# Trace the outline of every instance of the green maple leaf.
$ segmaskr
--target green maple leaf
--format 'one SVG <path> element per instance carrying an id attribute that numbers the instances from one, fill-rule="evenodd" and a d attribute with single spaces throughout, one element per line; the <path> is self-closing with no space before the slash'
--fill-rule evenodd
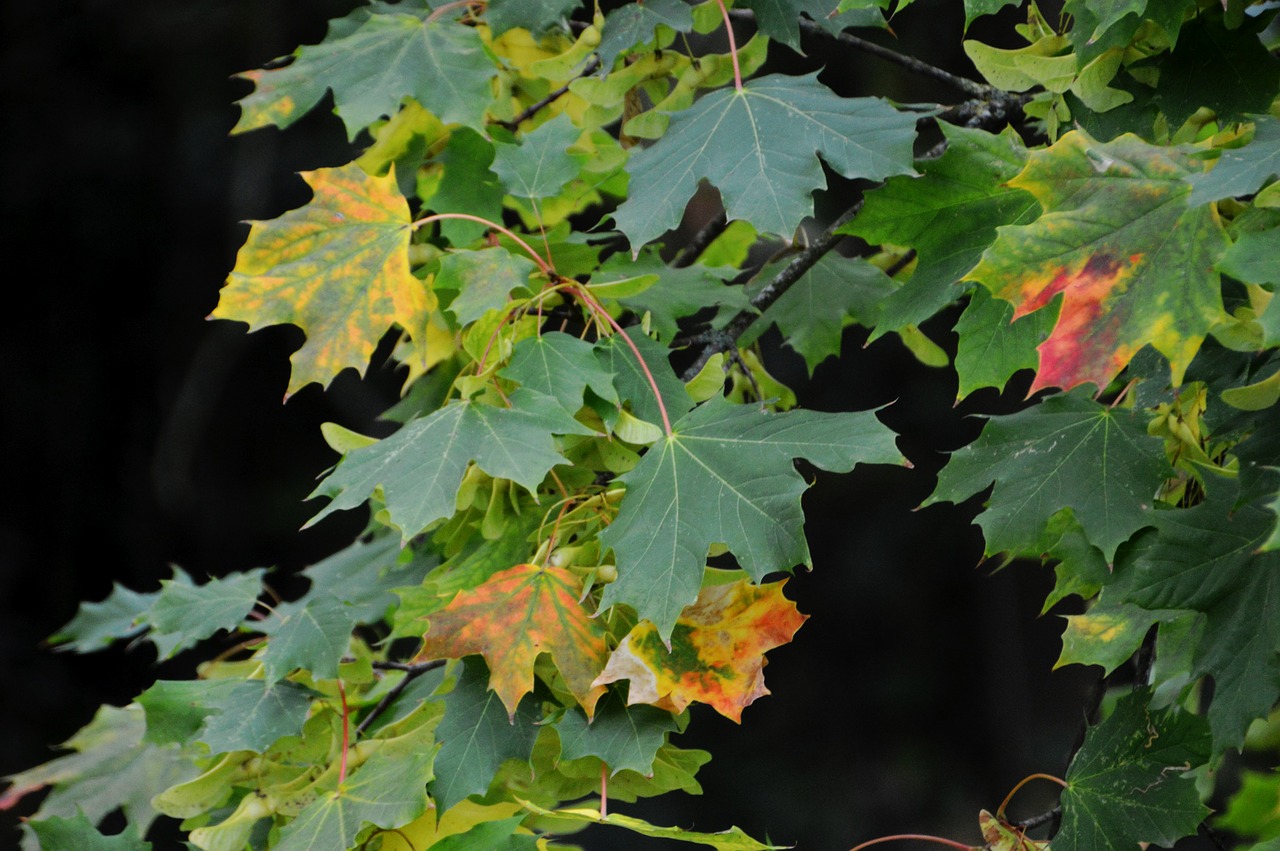
<path id="1" fill-rule="evenodd" d="M 1242 232 L 1223 256 L 1217 265 L 1219 271 L 1245 283 L 1280 284 L 1280 227 L 1263 230 Z"/>
<path id="2" fill-rule="evenodd" d="M 138 702 L 146 712 L 146 741 L 158 744 L 200 741 L 208 745 L 212 754 L 241 750 L 263 751 L 283 736 L 296 734 L 301 730 L 316 693 L 292 682 L 267 683 L 263 680 L 215 679 L 182 681 L 158 681 L 139 696 Z"/>
<path id="3" fill-rule="evenodd" d="M 601 66 L 606 72 L 611 69 L 620 54 L 639 44 L 653 40 L 658 26 L 666 26 L 677 32 L 685 32 L 692 28 L 693 20 L 689 5 L 683 0 L 647 0 L 643 3 L 629 3 L 612 10 L 606 15 L 601 35 L 601 42 L 597 49 L 601 60 Z"/>
<path id="4" fill-rule="evenodd" d="M 980 130 L 960 128 L 940 123 L 949 146 L 940 158 L 919 163 L 920 177 L 891 177 L 882 187 L 870 191 L 858 216 L 840 231 L 860 236 L 871 243 L 913 247 L 918 255 L 916 268 L 910 279 L 884 302 L 872 340 L 888 332 L 923 322 L 964 293 L 957 284 L 995 239 L 997 226 L 1030 222 L 1039 214 L 1039 206 L 1031 194 L 1006 184 L 1024 167 L 1028 152 L 1012 127 L 997 136 Z"/>
<path id="5" fill-rule="evenodd" d="M 436 749 L 429 747 L 411 749 L 396 748 L 393 753 L 376 752 L 335 789 L 321 796 L 281 829 L 277 851 L 345 851 L 356 846 L 357 835 L 366 823 L 385 829 L 392 829 L 408 824 L 425 812 L 429 803 L 426 793 L 426 783 L 432 779 L 432 764 Z"/>
<path id="6" fill-rule="evenodd" d="M 85 818 L 95 823 L 117 808 L 122 809 L 132 828 L 142 835 L 158 815 L 151 802 L 153 797 L 191 775 L 191 759 L 177 747 L 152 745 L 144 741 L 146 724 L 142 708 L 134 704 L 121 708 L 107 705 L 99 708 L 92 721 L 61 746 L 73 751 L 34 768 L 7 777 L 11 785 L 0 798 L 0 809 L 7 809 L 27 794 L 46 787 L 53 787 L 31 819 L 41 820 L 57 817 L 69 819 Z"/>
<path id="7" fill-rule="evenodd" d="M 1202 613 L 1207 622 L 1194 657 L 1194 676 L 1213 675 L 1215 687 L 1208 713 L 1216 750 L 1241 744 L 1250 721 L 1267 714 L 1280 694 L 1280 563 L 1280 552 L 1258 552 L 1275 525 L 1275 514 L 1258 504 L 1235 505 L 1235 491 L 1227 482 L 1217 482 L 1207 502 L 1186 510 L 1153 512 L 1149 520 L 1157 530 L 1140 538 L 1128 562 L 1116 566 L 1116 579 L 1105 591 L 1111 603 L 1130 603 L 1151 611 L 1186 610 Z"/>
<path id="8" fill-rule="evenodd" d="M 666 743 L 668 734 L 677 730 L 676 718 L 669 712 L 646 705 L 627 706 L 616 692 L 609 692 L 597 704 L 593 718 L 589 719 L 578 708 L 570 709 L 555 726 L 559 739 L 561 760 L 596 758 L 607 766 L 611 777 L 626 769 L 651 777 L 659 749 Z"/>
<path id="9" fill-rule="evenodd" d="M 408 248 L 411 232 L 408 206 L 391 175 L 371 178 L 355 165 L 301 173 L 315 194 L 311 202 L 272 221 L 254 222 L 211 317 L 247 322 L 251 331 L 273 324 L 296 323 L 308 335 L 304 346 L 291 357 L 294 367 L 287 392 L 292 393 L 313 380 L 325 384 L 347 366 L 363 370 L 382 336 L 394 322 L 413 335 L 421 331 L 435 298 L 409 270 Z"/>
<path id="10" fill-rule="evenodd" d="M 79 851 L 150 851 L 153 845 L 136 837 L 128 830 L 117 835 L 104 836 L 83 813 L 79 812 L 74 818 L 62 818 L 55 816 L 39 820 L 28 820 L 26 825 L 39 842 L 39 847 L 45 851 L 65 851 L 70 848 Z"/>
<path id="11" fill-rule="evenodd" d="M 630 404 L 631 410 L 639 419 L 658 425 L 662 423 L 662 416 L 653 389 L 630 347 L 616 334 L 596 342 L 597 357 L 605 370 L 613 374 L 618 398 Z M 668 359 L 670 352 L 666 347 L 644 335 L 637 327 L 624 330 L 635 345 L 654 379 L 669 418 L 673 419 L 682 415 L 694 406 L 683 383 L 675 374 Z"/>
<path id="12" fill-rule="evenodd" d="M 1253 138 L 1244 147 L 1223 150 L 1208 173 L 1191 174 L 1186 180 L 1194 186 L 1188 202 L 1193 206 L 1224 198 L 1250 195 L 1256 192 L 1280 173 L 1280 120 L 1267 116 L 1253 116 L 1255 129 Z"/>
<path id="13" fill-rule="evenodd" d="M 1168 847 L 1180 838 L 1194 832 L 1210 811 L 1201 803 L 1194 779 L 1183 775 L 1209 758 L 1209 735 L 1202 718 L 1172 709 L 1153 711 L 1147 707 L 1151 693 L 1139 690 L 1122 699 L 1108 718 L 1089 730 L 1066 775 L 1067 787 L 1062 796 L 1062 824 L 1052 843 L 1055 851 L 1119 851 L 1143 842 Z"/>
<path id="14" fill-rule="evenodd" d="M 1023 369 L 1034 369 L 1038 363 L 1037 348 L 1050 334 L 1057 317 L 1053 308 L 1041 310 L 1014 320 L 1015 309 L 1009 302 L 992 297 L 985 288 L 977 288 L 955 328 L 959 341 L 955 358 L 955 367 L 959 379 L 958 397 L 962 398 L 979 388 L 988 386 L 1002 388 L 1015 373 Z"/>
<path id="15" fill-rule="evenodd" d="M 581 156 L 571 156 L 567 150 L 577 142 L 582 132 L 566 114 L 561 114 L 530 132 L 523 134 L 517 143 L 496 145 L 492 170 L 499 177 L 509 194 L 523 198 L 538 199 L 556 196 L 579 174 Z"/>
<path id="16" fill-rule="evenodd" d="M 498 695 L 487 687 L 488 671 L 483 664 L 473 659 L 467 661 L 454 689 L 444 696 L 446 712 L 434 734 L 441 745 L 435 764 L 435 779 L 431 786 L 432 796 L 441 813 L 472 794 L 485 792 L 502 763 L 509 759 L 530 760 L 538 729 L 535 724 L 539 719 L 530 707 L 530 701 L 524 701 L 512 719 Z"/>
<path id="17" fill-rule="evenodd" d="M 272 618 L 259 627 L 269 636 L 268 646 L 262 658 L 264 680 L 269 683 L 277 682 L 299 667 L 307 670 L 317 679 L 337 678 L 339 661 L 347 651 L 355 622 L 349 608 L 330 594 L 309 595 L 304 605 L 287 605 L 279 607 Z"/>
<path id="18" fill-rule="evenodd" d="M 434 522 L 454 515 L 456 494 L 468 465 L 473 461 L 492 477 L 510 480 L 533 492 L 553 466 L 568 463 L 555 449 L 552 434 L 595 434 L 572 419 L 553 398 L 522 389 L 511 396 L 512 408 L 496 407 L 469 400 L 451 404 L 421 419 L 411 421 L 390 437 L 348 454 L 311 496 L 330 496 L 333 500 L 308 523 L 312 524 L 335 511 L 358 507 L 380 486 L 391 523 L 401 530 L 406 540 Z"/>
<path id="19" fill-rule="evenodd" d="M 1007 5 L 1019 5 L 1019 0 L 964 0 L 965 18 L 964 31 L 967 31 L 969 26 L 976 18 L 997 13 Z"/>
<path id="20" fill-rule="evenodd" d="M 849 27 L 884 26 L 884 18 L 880 9 L 889 5 L 888 0 L 868 0 L 857 5 L 864 8 L 840 9 L 848 5 L 837 0 L 742 0 L 736 5 L 753 10 L 759 29 L 772 39 L 800 52 L 800 29 L 798 21 L 802 13 L 824 29 L 833 34 Z"/>
<path id="21" fill-rule="evenodd" d="M 1031 225 L 999 227 L 997 239 L 967 277 L 982 282 L 997 296 L 1015 304 L 1015 319 L 1043 307 L 1061 294 L 1062 302 L 1053 332 L 1039 347 L 1039 368 L 1031 391 L 1054 385 L 1068 389 L 1087 382 L 1103 389 L 1143 346 L 1150 344 L 1169 360 L 1173 384 L 1178 384 L 1209 328 L 1223 315 L 1218 277 L 1213 267 L 1227 242 L 1220 225 L 1207 207 L 1187 209 L 1189 163 L 1177 149 L 1150 145 L 1129 134 L 1101 144 L 1074 130 L 1049 148 L 1032 153 L 1026 168 L 1009 184 L 1033 193 L 1046 212 Z"/>
<path id="22" fill-rule="evenodd" d="M 303 570 L 302 575 L 309 579 L 312 585 L 307 595 L 297 602 L 303 606 L 310 597 L 322 595 L 331 597 L 345 604 L 351 619 L 357 623 L 374 623 L 382 620 L 397 601 L 392 589 L 417 586 L 437 563 L 435 557 L 418 555 L 402 563 L 400 538 L 393 534 L 381 534 L 370 541 L 358 540 L 346 548 Z"/>
<path id="23" fill-rule="evenodd" d="M 116 640 L 135 636 L 145 631 L 149 625 L 146 614 L 159 596 L 159 592 L 139 593 L 116 583 L 107 598 L 97 603 L 81 603 L 75 616 L 48 639 L 50 643 L 77 653 L 88 653 L 104 648 Z"/>
<path id="24" fill-rule="evenodd" d="M 749 406 L 736 406 L 716 397 L 673 424 L 673 432 L 653 445 L 633 470 L 620 478 L 628 488 L 616 519 L 600 536 L 601 548 L 614 550 L 619 578 L 605 588 L 601 609 L 624 602 L 655 625 L 664 641 L 669 638 L 682 609 L 697 599 L 710 546 L 724 543 L 756 582 L 769 573 L 812 564 L 804 535 L 800 498 L 807 486 L 791 462 L 802 457 L 822 469 L 845 473 L 859 463 L 901 463 L 893 435 L 871 412 L 828 414 L 804 411 L 771 414 Z"/>
<path id="25" fill-rule="evenodd" d="M 911 174 L 916 117 L 875 98 L 842 98 L 818 82 L 816 73 L 797 77 L 770 75 L 747 83 L 741 91 L 722 89 L 699 99 L 692 108 L 673 115 L 667 133 L 654 144 L 633 154 L 629 166 L 631 195 L 614 214 L 618 227 L 629 238 L 634 252 L 677 224 L 700 181 L 706 179 L 719 190 L 729 218 L 747 220 L 761 231 L 789 236 L 812 209 L 810 193 L 826 184 L 818 156 L 844 177 L 879 180 L 894 174 Z"/>
<path id="26" fill-rule="evenodd" d="M 494 222 L 501 220 L 504 189 L 496 174 L 491 169 L 495 156 L 494 144 L 484 136 L 467 127 L 458 127 L 451 130 L 445 149 L 428 162 L 441 170 L 440 178 L 430 189 L 420 184 L 418 190 L 425 208 L 435 213 L 465 213 Z M 436 223 L 443 235 L 456 246 L 465 245 L 479 239 L 488 229 L 487 224 L 459 219 L 446 219 Z"/>
<path id="27" fill-rule="evenodd" d="M 440 259 L 440 271 L 436 274 L 435 287 L 440 290 L 456 290 L 457 294 L 445 309 L 454 315 L 460 325 L 465 326 L 477 320 L 489 311 L 504 308 L 512 291 L 529 288 L 529 276 L 536 268 L 534 263 L 525 256 L 513 254 L 500 246 L 478 250 L 449 252 Z"/>
<path id="28" fill-rule="evenodd" d="M 879 268 L 861 258 L 846 258 L 829 253 L 815 264 L 783 294 L 739 340 L 740 345 L 747 346 L 771 324 L 776 324 L 787 345 L 803 357 L 811 375 L 818 364 L 841 351 L 842 333 L 848 319 L 867 327 L 874 326 L 881 305 L 896 289 L 891 279 Z M 765 269 L 746 293 L 751 296 L 769 282 L 771 274 L 780 270 L 775 266 Z"/>
<path id="29" fill-rule="evenodd" d="M 1151 521 L 1147 510 L 1167 468 L 1161 443 L 1147 434 L 1144 425 L 1131 412 L 1110 409 L 1081 394 L 1063 394 L 1012 415 L 991 418 L 976 441 L 953 454 L 939 476 L 937 488 L 924 504 L 960 501 L 996 483 L 987 506 L 977 521 L 984 531 L 987 554 L 1004 551 L 1040 555 L 1042 535 L 1051 517 L 1064 508 L 1071 509 L 1089 541 L 1111 561 L 1118 546 Z"/>
<path id="30" fill-rule="evenodd" d="M 163 659 L 167 658 L 222 630 L 232 630 L 238 627 L 255 604 L 262 587 L 263 568 L 257 568 L 237 573 L 224 578 L 213 578 L 201 585 L 195 585 L 187 574 L 175 566 L 173 579 L 161 581 L 161 590 L 145 616 L 153 628 L 150 638 L 155 643 Z"/>
<path id="31" fill-rule="evenodd" d="M 597 358 L 594 346 L 576 337 L 560 332 L 550 332 L 523 340 L 516 344 L 509 365 L 501 371 L 504 376 L 517 382 L 523 387 L 555 398 L 567 412 L 575 412 L 583 405 L 585 391 L 589 388 L 598 398 L 619 405 L 619 399 L 613 384 L 613 376 L 605 370 Z"/>
<path id="32" fill-rule="evenodd" d="M 254 83 L 256 90 L 238 102 L 243 112 L 232 133 L 240 133 L 270 125 L 286 128 L 315 106 L 329 89 L 334 92 L 335 111 L 343 120 L 350 138 L 381 117 L 395 114 L 404 98 L 411 96 L 447 124 L 462 124 L 484 132 L 483 116 L 491 99 L 490 80 L 497 72 L 476 29 L 445 19 L 428 21 L 418 14 L 373 14 L 351 27 L 334 28 L 319 45 L 299 47 L 289 65 L 277 69 L 248 71 L 238 75 Z"/>

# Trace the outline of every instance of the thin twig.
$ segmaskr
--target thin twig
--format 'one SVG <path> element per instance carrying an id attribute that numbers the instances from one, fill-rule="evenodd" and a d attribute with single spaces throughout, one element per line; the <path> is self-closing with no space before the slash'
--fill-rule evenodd
<path id="1" fill-rule="evenodd" d="M 386 710 L 401 694 L 410 683 L 419 676 L 432 670 L 443 667 L 445 660 L 434 660 L 424 663 L 373 662 L 374 669 L 405 671 L 407 675 L 394 685 L 362 721 L 356 729 L 354 734 L 357 738 L 362 735 L 372 722 L 382 715 Z"/>
<path id="2" fill-rule="evenodd" d="M 493 122 L 497 125 L 514 132 L 518 129 L 519 125 L 533 116 L 568 92 L 573 81 L 571 80 L 538 101 L 528 106 L 512 119 Z M 594 55 L 585 67 L 574 79 L 587 77 L 600 68 L 601 61 L 598 55 Z"/>
<path id="3" fill-rule="evenodd" d="M 1023 831 L 1029 831 L 1054 821 L 1061 816 L 1061 807 L 1057 806 L 1050 810 L 1037 816 L 1015 823 L 1013 826 Z"/>
<path id="4" fill-rule="evenodd" d="M 706 223 L 690 240 L 671 264 L 675 268 L 684 268 L 693 264 L 709 246 L 712 242 L 724 232 L 728 224 L 727 217 L 723 210 L 719 214 Z"/>
<path id="5" fill-rule="evenodd" d="M 862 204 L 861 199 L 831 223 L 815 241 L 803 250 L 751 299 L 749 308 L 745 308 L 735 315 L 723 329 L 692 338 L 689 342 L 703 342 L 704 346 L 696 359 L 684 372 L 683 379 L 687 381 L 692 379 L 715 353 L 729 350 L 758 317 L 775 302 L 812 267 L 845 237 L 838 230 L 856 216 Z"/>
<path id="6" fill-rule="evenodd" d="M 915 73 L 944 82 L 973 97 L 984 98 L 999 90 L 951 73 L 925 62 L 844 32 L 837 34 L 833 34 L 814 22 L 800 17 L 799 26 L 805 32 L 824 36 L 901 66 Z M 754 13 L 748 10 L 734 10 L 729 13 L 732 17 L 754 20 Z"/>

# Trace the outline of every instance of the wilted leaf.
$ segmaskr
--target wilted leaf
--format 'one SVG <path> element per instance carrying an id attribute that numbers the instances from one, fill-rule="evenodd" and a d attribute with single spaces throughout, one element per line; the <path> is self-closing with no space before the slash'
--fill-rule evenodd
<path id="1" fill-rule="evenodd" d="M 629 679 L 628 704 L 648 703 L 679 713 L 692 701 L 706 703 L 725 716 L 740 723 L 742 709 L 769 692 L 763 682 L 764 652 L 789 642 L 806 618 L 782 593 L 784 581 L 757 586 L 742 580 L 733 583 L 713 585 L 703 588 L 694 604 L 683 609 L 671 634 L 669 649 L 651 623 L 641 622 L 618 644 L 597 683 Z"/>
<path id="2" fill-rule="evenodd" d="M 603 668 L 607 657 L 603 627 L 580 603 L 583 591 L 581 582 L 573 573 L 559 568 L 522 564 L 496 574 L 479 587 L 459 592 L 442 611 L 432 614 L 418 654 L 419 659 L 458 658 L 471 654 L 482 654 L 490 667 L 490 687 L 499 695 L 512 718 L 522 697 L 533 689 L 533 665 L 540 653 L 549 653 L 576 699 L 590 715 L 604 688 L 592 683 Z"/>
<path id="3" fill-rule="evenodd" d="M 356 165 L 301 173 L 315 194 L 311 202 L 274 220 L 253 223 L 212 317 L 247 322 L 252 330 L 287 322 L 301 327 L 308 339 L 292 357 L 294 367 L 287 392 L 292 393 L 313 380 L 325 385 L 344 368 L 364 369 L 378 342 L 394 322 L 413 335 L 421 333 L 435 298 L 409 270 L 408 248 L 411 232 L 408 205 L 397 189 L 394 176 L 369 177 Z"/>
<path id="4" fill-rule="evenodd" d="M 1031 391 L 1052 386 L 1068 389 L 1089 381 L 1102 390 L 1142 346 L 1150 344 L 1168 359 L 1176 386 L 1209 328 L 1223 315 L 1218 277 L 1213 267 L 1227 243 L 1219 223 L 1207 208 L 1187 209 L 1189 163 L 1176 149 L 1148 145 L 1130 134 L 1101 144 L 1074 130 L 1050 148 L 1032 153 L 1026 169 L 1009 183 L 1034 194 L 1046 213 L 1030 225 L 999 227 L 997 239 L 967 277 L 982 282 L 997 296 L 1015 304 L 1014 319 L 1044 307 L 1061 294 L 1063 300 L 1053 332 L 1039 348 L 1040 366 Z"/>

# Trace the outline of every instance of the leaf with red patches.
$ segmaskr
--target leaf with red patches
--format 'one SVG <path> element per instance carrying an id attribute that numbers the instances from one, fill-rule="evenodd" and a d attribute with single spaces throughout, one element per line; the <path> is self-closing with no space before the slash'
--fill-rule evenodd
<path id="1" fill-rule="evenodd" d="M 475 589 L 459 592 L 444 610 L 431 615 L 418 659 L 459 658 L 471 654 L 483 655 L 491 670 L 489 685 L 497 694 L 513 718 L 521 698 L 533 689 L 533 666 L 540 653 L 549 652 L 572 694 L 590 717 L 604 687 L 593 682 L 605 667 L 607 655 L 603 629 L 579 601 L 583 594 L 582 584 L 573 573 L 559 568 L 522 564 L 496 574 Z"/>
<path id="2" fill-rule="evenodd" d="M 315 194 L 311 202 L 274 220 L 253 223 L 212 317 L 248 322 L 252 331 L 272 324 L 292 323 L 306 332 L 307 342 L 292 356 L 293 368 L 287 392 L 291 394 L 314 380 L 325 385 L 345 367 L 365 368 L 378 342 L 394 322 L 413 335 L 424 333 L 426 318 L 435 305 L 435 295 L 409 271 L 408 247 L 411 230 L 408 204 L 398 190 L 394 175 L 370 177 L 355 165 L 301 173 Z"/>
<path id="3" fill-rule="evenodd" d="M 795 605 L 782 594 L 783 581 L 757 586 L 746 580 L 705 587 L 693 604 L 684 608 L 672 632 L 670 649 L 664 645 L 656 627 L 644 620 L 624 638 L 595 682 L 600 685 L 622 679 L 630 680 L 628 704 L 648 703 L 679 713 L 693 701 L 705 703 L 738 723 L 743 709 L 759 697 L 770 693 L 763 680 L 764 652 L 789 642 L 808 616 L 799 613 Z"/>
<path id="4" fill-rule="evenodd" d="M 1223 315 L 1218 276 L 1212 267 L 1228 243 L 1215 214 L 1208 207 L 1188 208 L 1189 175 L 1198 171 L 1180 150 L 1150 145 L 1130 134 L 1102 144 L 1075 130 L 1049 148 L 1032 153 L 1026 167 L 1009 185 L 1032 192 L 1046 212 L 1030 225 L 999 227 L 997 238 L 968 276 L 1015 305 L 1014 319 L 1040 309 L 1061 295 L 1062 303 L 1055 329 L 1039 347 L 1039 368 L 1031 392 L 1053 385 L 1068 389 L 1087 382 L 1103 389 L 1144 345 L 1151 345 L 1168 358 L 1176 386 L 1211 326 Z"/>

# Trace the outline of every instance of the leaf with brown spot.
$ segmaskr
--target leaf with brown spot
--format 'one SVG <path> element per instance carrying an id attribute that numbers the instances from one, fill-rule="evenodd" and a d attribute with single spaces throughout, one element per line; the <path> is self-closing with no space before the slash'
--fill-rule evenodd
<path id="1" fill-rule="evenodd" d="M 513 718 L 519 700 L 533 689 L 533 666 L 540 653 L 549 652 L 572 694 L 590 717 L 604 687 L 593 682 L 603 669 L 608 655 L 602 627 L 579 602 L 584 589 L 575 574 L 559 568 L 522 564 L 496 574 L 475 589 L 459 592 L 443 610 L 430 616 L 419 659 L 458 658 L 471 654 L 482 654 L 491 670 L 489 683 Z"/>
<path id="2" fill-rule="evenodd" d="M 416 335 L 422 332 L 436 299 L 429 289 L 409 272 L 408 247 L 411 231 L 408 205 L 397 189 L 394 174 L 373 178 L 354 165 L 301 173 L 315 194 L 311 202 L 274 220 L 254 222 L 211 317 L 247 322 L 251 331 L 273 324 L 294 323 L 306 333 L 306 344 L 292 356 L 293 369 L 287 391 L 290 395 L 313 380 L 325 385 L 345 367 L 364 369 L 377 344 L 393 323 Z"/>
<path id="3" fill-rule="evenodd" d="M 787 643 L 807 618 L 781 592 L 786 580 L 759 586 L 745 580 L 705 587 L 693 604 L 684 608 L 672 632 L 670 650 L 664 644 L 656 627 L 644 620 L 624 638 L 595 682 L 600 685 L 623 679 L 630 680 L 628 704 L 647 703 L 678 713 L 693 701 L 705 703 L 738 723 L 743 709 L 759 697 L 770 693 L 763 680 L 764 652 Z"/>
<path id="4" fill-rule="evenodd" d="M 1209 207 L 1188 208 L 1189 175 L 1198 171 L 1179 149 L 1149 145 L 1130 133 L 1102 144 L 1075 130 L 1051 147 L 1032 153 L 1025 169 L 1008 184 L 1032 192 L 1046 212 L 1029 225 L 1000 227 L 995 242 L 967 277 L 985 284 L 995 295 L 1015 304 L 1014 320 L 1039 309 L 1061 295 L 1062 303 L 1055 329 L 1039 347 L 1039 368 L 1031 391 L 1053 386 L 1067 389 L 1090 382 L 1103 389 L 1144 345 L 1152 345 L 1170 360 L 1173 382 L 1176 386 L 1211 326 L 1223 315 L 1218 276 L 1213 266 L 1228 244 L 1219 221 Z"/>

